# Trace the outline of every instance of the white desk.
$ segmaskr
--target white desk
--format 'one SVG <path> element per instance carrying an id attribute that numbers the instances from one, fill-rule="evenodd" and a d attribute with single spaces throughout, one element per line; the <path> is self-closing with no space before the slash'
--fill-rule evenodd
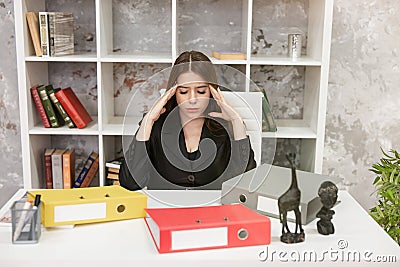
<path id="1" fill-rule="evenodd" d="M 341 203 L 334 208 L 336 213 L 333 219 L 336 231 L 334 235 L 324 236 L 317 233 L 315 220 L 304 227 L 306 235 L 306 242 L 288 245 L 279 241 L 281 226 L 277 219 L 271 219 L 272 227 L 272 243 L 267 247 L 268 258 L 264 261 L 259 260 L 260 251 L 267 249 L 262 246 L 174 253 L 168 254 L 158 254 L 143 219 L 138 219 L 113 222 L 79 225 L 71 229 L 43 229 L 41 238 L 39 243 L 34 245 L 11 245 L 11 227 L 0 227 L 0 266 L 88 266 L 171 266 L 239 266 L 246 267 L 255 265 L 262 266 L 280 265 L 285 262 L 291 263 L 299 254 L 302 258 L 306 254 L 306 260 L 297 261 L 297 266 L 307 266 L 315 263 L 313 258 L 309 259 L 311 254 L 317 256 L 317 264 L 325 256 L 324 264 L 365 264 L 365 254 L 373 261 L 378 256 L 392 256 L 398 262 L 387 264 L 391 266 L 400 266 L 400 248 L 375 222 L 347 192 L 340 190 L 339 195 Z M 219 191 L 150 191 L 152 195 L 164 200 L 172 200 L 181 199 L 183 203 L 194 205 L 201 203 L 203 198 L 218 199 Z M 148 207 L 160 207 L 165 206 L 149 197 Z M 343 240 L 342 245 L 348 243 L 348 248 L 339 249 L 338 244 L 339 240 Z M 358 252 L 361 257 L 359 262 L 354 260 Z M 350 261 L 346 260 L 350 253 Z M 260 256 L 265 257 L 266 253 Z"/>

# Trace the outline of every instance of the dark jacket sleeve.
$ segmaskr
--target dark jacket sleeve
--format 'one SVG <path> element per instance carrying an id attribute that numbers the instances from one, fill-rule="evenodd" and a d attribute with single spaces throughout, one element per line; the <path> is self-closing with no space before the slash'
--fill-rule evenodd
<path id="1" fill-rule="evenodd" d="M 121 186 L 130 190 L 138 190 L 146 186 L 148 180 L 150 175 L 149 171 L 151 166 L 147 148 L 149 145 L 149 141 L 137 141 L 135 135 L 127 151 L 125 151 L 125 159 L 122 164 L 120 168 L 119 177 L 120 184 Z"/>
<path id="2" fill-rule="evenodd" d="M 232 159 L 229 167 L 230 171 L 229 176 L 233 177 L 243 173 L 256 167 L 256 163 L 254 159 L 254 151 L 252 150 L 250 140 L 248 136 L 246 138 L 239 140 L 231 140 L 231 157 Z"/>

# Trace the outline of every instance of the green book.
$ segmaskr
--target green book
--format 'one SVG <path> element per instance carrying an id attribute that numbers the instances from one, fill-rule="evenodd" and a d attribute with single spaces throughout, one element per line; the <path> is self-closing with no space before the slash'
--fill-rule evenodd
<path id="1" fill-rule="evenodd" d="M 71 119 L 65 110 L 62 105 L 56 97 L 54 93 L 62 89 L 58 88 L 56 89 L 52 89 L 54 88 L 50 85 L 46 87 L 47 96 L 48 95 L 56 108 L 62 119 L 69 128 L 74 128 L 75 126 Z"/>
<path id="2" fill-rule="evenodd" d="M 59 121 L 56 116 L 56 114 L 53 108 L 52 103 L 47 93 L 46 87 L 50 86 L 52 85 L 48 85 L 46 86 L 42 86 L 37 89 L 38 92 L 43 105 L 47 116 L 50 122 L 51 126 L 51 127 L 55 128 L 60 127 L 60 125 Z"/>
<path id="3" fill-rule="evenodd" d="M 263 131 L 270 132 L 275 132 L 277 131 L 277 127 L 271 111 L 269 101 L 265 92 L 265 90 L 262 90 L 263 95 L 264 97 L 262 101 L 262 110 L 263 114 L 262 119 L 263 127 Z"/>

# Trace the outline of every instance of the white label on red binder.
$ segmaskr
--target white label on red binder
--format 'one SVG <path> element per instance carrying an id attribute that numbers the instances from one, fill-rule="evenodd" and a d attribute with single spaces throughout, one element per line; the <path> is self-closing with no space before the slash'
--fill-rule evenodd
<path id="1" fill-rule="evenodd" d="M 106 218 L 106 202 L 102 203 L 96 203 L 84 204 L 68 205 L 58 206 L 54 207 L 54 222 L 81 221 L 85 220 L 98 219 Z"/>
<path id="2" fill-rule="evenodd" d="M 278 200 L 262 196 L 258 196 L 257 206 L 257 210 L 271 214 L 278 216 L 279 216 Z M 291 211 L 287 213 L 287 218 L 294 219 L 295 219 L 295 215 L 293 211 Z M 301 213 L 301 206 L 299 206 L 300 211 Z"/>
<path id="3" fill-rule="evenodd" d="M 226 246 L 228 245 L 228 227 L 218 227 L 216 228 L 197 229 L 191 230 L 187 230 L 171 231 L 171 249 L 174 250 L 211 247 Z"/>

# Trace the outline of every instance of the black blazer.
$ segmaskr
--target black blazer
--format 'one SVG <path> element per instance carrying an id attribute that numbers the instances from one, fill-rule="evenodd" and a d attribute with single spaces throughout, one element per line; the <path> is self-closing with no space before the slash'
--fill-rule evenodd
<path id="1" fill-rule="evenodd" d="M 248 137 L 241 140 L 233 140 L 233 134 L 230 138 L 227 131 L 223 130 L 216 133 L 210 131 L 204 122 L 198 151 L 191 153 L 187 152 L 186 146 L 179 115 L 177 114 L 168 116 L 164 114 L 154 123 L 150 137 L 148 141 L 137 141 L 135 134 L 128 149 L 125 153 L 125 160 L 121 166 L 119 178 L 121 186 L 131 190 L 137 190 L 146 186 L 150 189 L 185 189 L 189 188 L 204 189 L 221 189 L 222 182 L 256 167 L 253 151 Z"/>

